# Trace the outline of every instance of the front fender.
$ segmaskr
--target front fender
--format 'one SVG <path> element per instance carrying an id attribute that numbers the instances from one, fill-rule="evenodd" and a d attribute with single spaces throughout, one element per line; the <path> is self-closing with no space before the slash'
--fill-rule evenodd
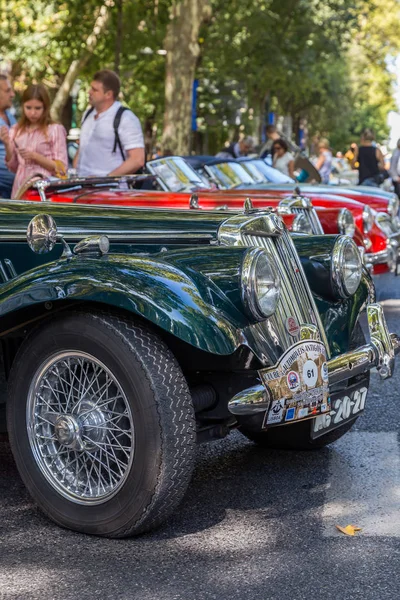
<path id="1" fill-rule="evenodd" d="M 242 342 L 241 328 L 244 318 L 222 291 L 217 289 L 218 305 L 211 303 L 191 277 L 178 268 L 155 256 L 128 257 L 121 255 L 112 255 L 97 259 L 75 257 L 48 263 L 14 278 L 0 288 L 0 326 L 3 331 L 7 328 L 7 314 L 42 303 L 69 300 L 96 302 L 123 309 L 140 316 L 180 339 L 199 349 L 216 354 L 225 355 L 233 353 Z M 209 280 L 208 287 L 215 285 Z"/>
<path id="2" fill-rule="evenodd" d="M 350 348 L 351 340 L 361 312 L 369 297 L 370 286 L 373 285 L 368 274 L 363 271 L 360 285 L 356 293 L 346 299 L 334 297 L 331 293 L 330 272 L 330 264 L 333 248 L 338 236 L 331 236 L 299 237 L 293 239 L 301 259 L 302 264 L 324 326 L 332 357 L 348 351 Z"/>

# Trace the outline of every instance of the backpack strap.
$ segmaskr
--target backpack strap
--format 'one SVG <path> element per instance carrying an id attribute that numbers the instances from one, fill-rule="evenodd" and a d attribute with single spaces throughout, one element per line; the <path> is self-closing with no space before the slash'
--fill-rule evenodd
<path id="1" fill-rule="evenodd" d="M 120 106 L 117 111 L 115 115 L 113 126 L 114 130 L 115 138 L 113 150 L 112 152 L 115 153 L 117 148 L 118 147 L 122 156 L 123 160 L 125 160 L 125 156 L 120 139 L 118 131 L 121 120 L 122 115 L 125 111 L 130 109 L 126 108 L 128 107 Z"/>
<path id="2" fill-rule="evenodd" d="M 91 113 L 94 111 L 94 107 L 93 106 L 89 108 L 84 114 L 81 122 L 81 126 L 82 126 Z"/>

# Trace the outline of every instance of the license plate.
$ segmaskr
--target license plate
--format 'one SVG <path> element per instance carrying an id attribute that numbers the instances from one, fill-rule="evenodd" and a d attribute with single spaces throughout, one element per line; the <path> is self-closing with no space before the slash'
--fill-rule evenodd
<path id="1" fill-rule="evenodd" d="M 344 424 L 350 421 L 359 415 L 364 411 L 368 388 L 364 386 L 356 389 L 349 388 L 348 390 L 331 395 L 331 411 L 325 414 L 320 415 L 311 421 L 311 438 L 315 439 Z"/>

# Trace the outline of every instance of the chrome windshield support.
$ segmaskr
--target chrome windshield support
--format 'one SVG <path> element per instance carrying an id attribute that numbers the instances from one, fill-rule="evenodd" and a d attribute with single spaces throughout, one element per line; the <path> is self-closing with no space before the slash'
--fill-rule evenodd
<path id="1" fill-rule="evenodd" d="M 50 183 L 47 179 L 42 179 L 33 184 L 35 185 L 34 186 L 37 190 L 39 194 L 41 201 L 47 201 L 45 190 L 49 187 Z"/>

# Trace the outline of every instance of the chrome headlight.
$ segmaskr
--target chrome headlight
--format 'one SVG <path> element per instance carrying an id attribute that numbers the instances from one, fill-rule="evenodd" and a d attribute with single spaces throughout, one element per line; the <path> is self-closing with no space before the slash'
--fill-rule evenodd
<path id="1" fill-rule="evenodd" d="M 370 206 L 366 205 L 364 208 L 362 215 L 363 219 L 363 226 L 364 230 L 366 233 L 370 232 L 373 226 L 374 222 L 374 215 L 372 210 Z"/>
<path id="2" fill-rule="evenodd" d="M 295 218 L 292 227 L 292 232 L 311 234 L 313 233 L 312 227 L 307 214 L 304 212 L 300 212 Z"/>
<path id="3" fill-rule="evenodd" d="M 339 232 L 352 238 L 355 232 L 355 225 L 354 218 L 350 210 L 344 207 L 339 213 L 337 221 Z"/>
<path id="4" fill-rule="evenodd" d="M 388 203 L 388 212 L 392 217 L 396 217 L 398 215 L 399 207 L 399 200 L 397 196 L 398 195 L 393 195 L 390 199 Z"/>
<path id="5" fill-rule="evenodd" d="M 260 248 L 255 248 L 248 251 L 245 255 L 242 267 L 242 298 L 247 312 L 254 318 L 259 321 L 263 320 L 272 315 L 275 311 L 280 295 L 280 278 L 271 256 L 267 250 Z"/>
<path id="6" fill-rule="evenodd" d="M 360 253 L 354 241 L 347 237 L 340 237 L 334 245 L 332 257 L 332 279 L 337 292 L 341 297 L 345 298 L 351 296 L 357 291 L 361 280 L 362 272 L 362 263 Z"/>

